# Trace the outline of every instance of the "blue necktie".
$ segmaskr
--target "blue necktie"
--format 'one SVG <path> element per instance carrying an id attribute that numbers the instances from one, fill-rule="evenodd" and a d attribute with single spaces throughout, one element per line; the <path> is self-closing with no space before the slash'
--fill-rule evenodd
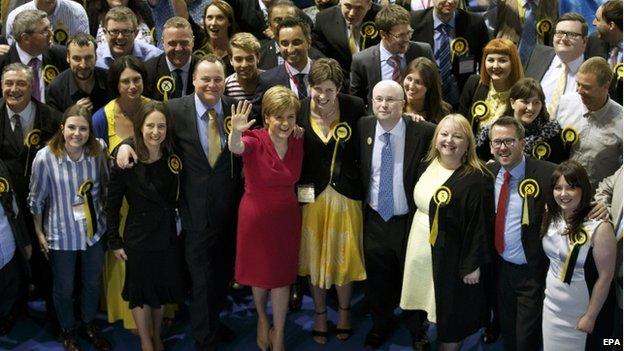
<path id="1" fill-rule="evenodd" d="M 527 0 L 525 4 L 525 19 L 522 32 L 521 39 L 519 45 L 519 54 L 521 58 L 523 64 L 526 64 L 532 51 L 535 46 L 537 41 L 536 24 L 536 6 L 533 0 Z"/>
<path id="2" fill-rule="evenodd" d="M 385 144 L 382 149 L 381 157 L 380 182 L 378 196 L 378 212 L 383 219 L 387 221 L 393 216 L 394 212 L 393 187 L 393 174 L 394 168 L 392 148 L 390 140 L 391 133 L 387 132 L 383 134 Z"/>
<path id="3" fill-rule="evenodd" d="M 440 47 L 435 54 L 435 58 L 440 70 L 444 100 L 451 103 L 455 101 L 453 97 L 453 87 L 452 64 L 450 48 L 450 38 L 449 33 L 451 29 L 449 24 L 442 23 L 438 27 L 439 32 L 441 33 L 440 42 Z"/>

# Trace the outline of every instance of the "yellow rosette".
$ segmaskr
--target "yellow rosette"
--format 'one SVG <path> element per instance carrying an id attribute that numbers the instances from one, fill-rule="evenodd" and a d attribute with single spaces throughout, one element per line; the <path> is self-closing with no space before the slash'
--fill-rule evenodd
<path id="1" fill-rule="evenodd" d="M 157 82 L 157 89 L 163 96 L 163 101 L 167 102 L 169 93 L 175 90 L 175 81 L 171 76 L 167 75 L 160 77 L 158 81 Z"/>
<path id="2" fill-rule="evenodd" d="M 199 49 L 193 52 L 193 55 L 198 56 L 200 58 L 202 58 L 208 54 L 203 50 Z"/>
<path id="3" fill-rule="evenodd" d="M 543 19 L 536 23 L 536 31 L 539 36 L 543 39 L 546 34 L 552 29 L 553 24 L 551 20 L 547 19 Z"/>
<path id="4" fill-rule="evenodd" d="M 534 179 L 530 178 L 526 178 L 519 184 L 518 191 L 519 195 L 523 198 L 522 225 L 530 225 L 529 215 L 528 204 L 528 198 L 531 197 L 536 198 L 539 194 L 540 191 L 538 182 Z"/>
<path id="5" fill-rule="evenodd" d="M 176 200 L 178 199 L 180 186 L 179 174 L 182 169 L 182 163 L 180 159 L 177 155 L 173 154 L 168 158 L 168 166 L 171 172 L 176 175 Z"/>
<path id="6" fill-rule="evenodd" d="M 10 188 L 9 183 L 7 179 L 3 177 L 0 177 L 0 194 L 4 194 L 9 192 L 10 190 Z"/>
<path id="7" fill-rule="evenodd" d="M 333 178 L 336 160 L 338 148 L 340 144 L 345 142 L 349 140 L 352 134 L 352 130 L 350 126 L 345 122 L 341 122 L 336 125 L 333 130 L 332 135 L 336 142 L 335 142 L 330 168 L 330 184 Z"/>
<path id="8" fill-rule="evenodd" d="M 366 40 L 371 40 L 377 37 L 379 33 L 373 21 L 369 21 L 362 24 L 360 33 L 362 38 L 361 44 L 360 48 L 365 48 Z"/>
<path id="9" fill-rule="evenodd" d="M 53 65 L 49 64 L 45 66 L 44 66 L 42 71 L 43 73 L 43 78 L 45 82 L 49 84 L 50 83 L 54 80 L 59 73 L 59 72 L 58 68 Z"/>
<path id="10" fill-rule="evenodd" d="M 578 132 L 572 127 L 567 127 L 562 130 L 561 134 L 561 138 L 564 144 L 567 145 L 571 145 L 575 144 L 578 140 Z"/>
<path id="11" fill-rule="evenodd" d="M 471 120 L 471 124 L 474 125 L 475 121 L 482 121 L 487 120 L 488 117 L 490 113 L 490 109 L 486 102 L 482 100 L 478 100 L 473 103 L 471 107 L 471 114 L 472 118 Z"/>
<path id="12" fill-rule="evenodd" d="M 624 77 L 624 67 L 623 63 L 619 63 L 615 65 L 613 70 L 615 75 L 618 80 L 622 80 Z"/>
<path id="13" fill-rule="evenodd" d="M 574 269 L 578 256 L 581 247 L 587 242 L 588 238 L 587 232 L 585 228 L 581 228 L 572 240 L 572 248 L 568 254 L 565 262 L 563 266 L 560 278 L 564 283 L 570 284 Z"/>
<path id="14" fill-rule="evenodd" d="M 85 214 L 87 230 L 87 238 L 92 239 L 94 235 L 97 231 L 97 217 L 94 204 L 93 198 L 91 192 L 94 184 L 91 179 L 86 179 L 80 186 L 78 191 L 78 195 L 83 201 L 84 210 Z"/>
<path id="15" fill-rule="evenodd" d="M 439 208 L 447 205 L 450 203 L 452 196 L 452 192 L 448 187 L 444 186 L 440 186 L 434 193 L 433 200 L 436 205 L 436 209 L 430 233 L 429 242 L 431 246 L 435 246 L 438 234 L 439 228 L 438 222 L 439 212 Z"/>
<path id="16" fill-rule="evenodd" d="M 152 27 L 149 32 L 150 32 L 150 36 L 152 37 L 154 43 L 158 43 L 158 40 L 156 31 L 156 27 Z"/>
<path id="17" fill-rule="evenodd" d="M 450 44 L 451 48 L 451 51 L 453 56 L 457 55 L 462 56 L 466 54 L 469 50 L 468 42 L 465 38 L 461 37 L 456 37 L 456 38 L 452 40 Z"/>
<path id="18" fill-rule="evenodd" d="M 40 145 L 41 137 L 41 130 L 37 129 L 32 129 L 27 135 L 24 140 L 24 143 L 27 148 L 27 157 L 24 172 L 24 176 L 27 176 L 29 168 L 31 164 L 30 160 L 31 152 L 31 147 L 37 147 Z"/>
<path id="19" fill-rule="evenodd" d="M 532 150 L 532 156 L 537 159 L 541 160 L 545 159 L 549 157 L 551 152 L 551 149 L 548 143 L 544 142 L 540 142 L 536 144 L 535 144 Z"/>
<path id="20" fill-rule="evenodd" d="M 65 45 L 68 38 L 68 34 L 66 30 L 62 28 L 58 27 L 60 28 L 55 29 L 53 33 L 53 40 L 55 44 L 61 45 Z"/>
<path id="21" fill-rule="evenodd" d="M 232 118 L 233 117 L 229 116 L 224 119 L 223 126 L 224 133 L 225 133 L 227 137 L 232 131 Z M 233 160 L 233 156 L 232 152 L 229 152 L 230 156 L 231 176 L 232 179 L 234 177 Z"/>

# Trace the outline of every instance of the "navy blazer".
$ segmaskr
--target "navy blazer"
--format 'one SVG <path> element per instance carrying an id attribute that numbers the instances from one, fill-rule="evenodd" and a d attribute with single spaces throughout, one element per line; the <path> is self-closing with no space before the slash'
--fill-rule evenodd
<path id="1" fill-rule="evenodd" d="M 42 69 L 48 65 L 53 65 L 57 70 L 57 74 L 69 68 L 66 55 L 67 51 L 64 46 L 56 45 L 51 45 L 48 51 L 47 51 L 42 54 L 42 60 L 41 67 Z M 10 46 L 9 51 L 5 54 L 0 56 L 0 73 L 4 68 L 4 67 L 11 63 L 21 63 L 16 47 L 16 42 Z M 49 83 L 45 82 L 46 86 Z"/>
<path id="2" fill-rule="evenodd" d="M 145 66 L 148 76 L 148 84 L 145 85 L 146 91 L 144 95 L 155 100 L 162 101 L 164 97 L 158 90 L 156 85 L 159 79 L 163 76 L 172 76 L 172 73 L 169 69 L 166 59 L 166 55 L 164 53 L 145 62 Z M 194 87 L 192 81 L 192 76 L 194 68 L 198 60 L 196 56 L 192 55 L 187 78 L 187 85 L 186 89 L 183 93 L 183 95 L 188 95 L 194 93 Z M 170 94 L 168 98 L 172 98 Z"/>

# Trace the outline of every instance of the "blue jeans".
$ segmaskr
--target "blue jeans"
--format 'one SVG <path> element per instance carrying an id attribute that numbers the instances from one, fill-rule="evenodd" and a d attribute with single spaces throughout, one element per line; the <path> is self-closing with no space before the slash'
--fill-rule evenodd
<path id="1" fill-rule="evenodd" d="M 102 240 L 83 251 L 49 250 L 53 279 L 53 300 L 57 315 L 61 328 L 68 329 L 76 327 L 73 298 L 75 270 L 77 257 L 80 255 L 81 265 L 81 317 L 83 322 L 88 323 L 92 321 L 96 315 L 99 298 L 104 253 L 103 240 Z"/>

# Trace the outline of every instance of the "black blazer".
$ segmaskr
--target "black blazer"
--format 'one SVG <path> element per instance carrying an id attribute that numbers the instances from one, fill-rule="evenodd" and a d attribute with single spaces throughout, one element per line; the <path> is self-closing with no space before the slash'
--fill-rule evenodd
<path id="1" fill-rule="evenodd" d="M 232 7 L 234 11 L 234 18 L 240 32 L 248 32 L 252 34 L 260 40 L 266 37 L 263 32 L 267 28 L 267 24 L 264 19 L 264 15 L 259 5 L 257 0 L 226 0 Z"/>
<path id="2" fill-rule="evenodd" d="M 146 86 L 146 92 L 144 95 L 155 100 L 162 101 L 164 97 L 158 90 L 156 86 L 159 79 L 163 76 L 171 76 L 172 74 L 166 61 L 166 56 L 164 53 L 145 62 L 145 66 L 148 76 L 148 83 Z M 198 59 L 197 57 L 193 55 L 191 61 L 188 73 L 186 90 L 182 94 L 187 95 L 194 93 L 194 87 L 192 81 L 192 74 Z"/>
<path id="3" fill-rule="evenodd" d="M 541 82 L 546 72 L 550 66 L 556 54 L 553 48 L 549 46 L 545 46 L 537 43 L 530 55 L 525 67 L 525 77 L 533 78 Z"/>
<path id="4" fill-rule="evenodd" d="M 9 117 L 7 111 L 5 99 L 3 97 L 0 101 L 0 157 L 4 162 L 8 171 L 11 175 L 17 195 L 17 199 L 21 209 L 27 210 L 26 202 L 32 162 L 38 150 L 44 147 L 54 134 L 58 131 L 63 116 L 57 111 L 48 106 L 36 101 L 34 98 L 30 100 L 35 104 L 35 117 L 33 125 L 33 129 L 37 129 L 41 131 L 38 144 L 27 147 L 21 142 L 18 146 L 13 138 L 8 136 L 13 136 Z M 24 137 L 28 136 L 25 130 Z"/>
<path id="5" fill-rule="evenodd" d="M 351 136 L 346 142 L 342 142 L 336 148 L 336 142 L 333 138 L 326 145 L 313 130 L 310 121 L 310 97 L 302 100 L 296 124 L 304 128 L 304 156 L 302 172 L 299 182 L 301 184 L 313 183 L 316 197 L 330 184 L 338 193 L 355 200 L 362 200 L 362 191 L 360 178 L 359 153 L 359 145 L 357 141 L 357 132 L 358 120 L 365 115 L 364 102 L 356 97 L 344 94 L 338 94 L 338 100 L 340 115 L 340 123 L 347 123 L 351 129 Z M 334 149 L 336 153 L 333 174 L 330 174 Z"/>
<path id="6" fill-rule="evenodd" d="M 284 64 L 283 64 L 261 73 L 258 78 L 258 82 L 253 100 L 252 101 L 253 107 L 250 119 L 255 118 L 256 120 L 254 127 L 262 127 L 263 123 L 261 113 L 261 105 L 264 94 L 271 87 L 278 85 L 286 86 L 290 90 L 290 80 Z"/>
<path id="7" fill-rule="evenodd" d="M 346 22 L 342 14 L 340 5 L 337 5 L 320 11 L 316 16 L 315 24 L 312 33 L 312 42 L 315 47 L 329 57 L 336 59 L 342 68 L 346 77 L 350 71 L 352 56 L 348 45 L 347 26 Z M 374 3 L 364 17 L 362 23 L 374 21 L 376 15 L 382 7 Z M 367 40 L 360 49 L 361 50 L 378 44 L 381 36 L 377 35 L 374 39 Z"/>
<path id="8" fill-rule="evenodd" d="M 277 66 L 278 66 L 278 61 L 276 49 L 278 45 L 276 41 L 272 39 L 262 40 L 259 56 L 258 68 L 265 70 L 269 70 Z M 308 55 L 313 60 L 326 57 L 324 54 L 314 47 L 310 47 Z"/>
<path id="9" fill-rule="evenodd" d="M 552 197 L 552 191 L 553 185 L 551 181 L 551 176 L 556 166 L 550 162 L 538 160 L 526 157 L 525 179 L 531 178 L 537 181 L 540 190 L 537 198 L 529 197 L 528 203 L 529 217 L 529 225 L 522 225 L 522 244 L 529 268 L 532 272 L 537 281 L 545 283 L 545 277 L 548 267 L 548 260 L 542 248 L 541 225 L 546 202 Z M 488 164 L 488 167 L 496 177 L 501 167 L 498 162 Z M 495 249 L 493 235 L 489 241 L 489 245 L 492 255 L 498 255 Z"/>
<path id="10" fill-rule="evenodd" d="M 479 74 L 475 74 L 470 76 L 466 82 L 460 96 L 459 107 L 459 113 L 460 113 L 469 120 L 473 122 L 473 132 L 477 132 L 476 127 L 478 126 L 478 122 L 475 118 L 474 122 L 472 119 L 471 109 L 472 105 L 475 101 L 484 100 L 486 99 L 489 90 L 489 86 L 484 85 L 480 83 L 480 78 Z"/>
<path id="11" fill-rule="evenodd" d="M 111 250 L 127 247 L 143 251 L 155 251 L 164 250 L 171 246 L 176 238 L 175 210 L 177 202 L 178 175 L 174 174 L 167 166 L 168 156 L 163 156 L 158 165 L 151 165 L 151 167 L 161 167 L 167 171 L 158 173 L 158 182 L 168 184 L 168 189 L 164 192 L 158 192 L 152 179 L 147 176 L 147 165 L 139 162 L 129 170 L 112 167 L 108 187 L 106 211 L 108 245 Z M 129 206 L 122 240 L 119 234 L 120 212 L 124 196 Z"/>
<path id="12" fill-rule="evenodd" d="M 432 139 L 435 128 L 435 125 L 429 122 L 412 122 L 409 118 L 403 117 L 406 124 L 406 134 L 404 154 L 403 173 L 403 179 L 405 192 L 411 217 L 415 211 L 415 203 L 412 195 L 414 187 L 418 179 L 417 170 L 421 160 L 425 157 Z M 365 199 L 368 199 L 371 175 L 372 159 L 372 155 L 375 139 L 375 129 L 377 121 L 374 116 L 368 116 L 360 119 L 358 123 L 359 141 L 360 146 L 361 176 L 363 188 L 363 193 L 366 194 Z"/>
<path id="13" fill-rule="evenodd" d="M 165 106 L 167 112 L 171 118 L 171 130 L 175 144 L 175 152 L 181 159 L 183 166 L 180 179 L 181 183 L 179 207 L 183 230 L 202 231 L 215 228 L 230 229 L 241 193 L 241 163 L 240 158 L 232 156 L 226 143 L 213 168 L 210 165 L 199 140 L 199 133 L 205 133 L 197 128 L 194 93 L 185 97 L 169 100 Z M 231 114 L 231 105 L 237 101 L 223 95 L 221 102 L 225 118 Z"/>
<path id="14" fill-rule="evenodd" d="M 55 45 L 51 45 L 48 51 L 42 54 L 42 63 L 41 65 L 42 71 L 45 66 L 50 65 L 54 66 L 58 70 L 58 74 L 70 67 L 67 62 L 66 54 L 67 50 L 64 46 Z M 0 56 L 0 73 L 4 68 L 4 67 L 11 63 L 21 63 L 16 47 L 16 42 L 10 46 L 9 51 L 5 54 Z"/>
<path id="15" fill-rule="evenodd" d="M 15 209 L 13 205 L 14 201 L 19 195 L 15 192 L 14 187 L 13 177 L 3 160 L 0 159 L 0 177 L 4 178 L 8 183 L 8 191 L 6 192 L 0 193 L 0 206 L 2 206 L 6 217 L 11 228 L 13 237 L 15 241 L 16 251 L 15 256 L 22 271 L 27 275 L 29 274 L 29 268 L 28 261 L 25 249 L 31 242 L 24 219 L 25 212 L 21 209 Z"/>
<path id="16" fill-rule="evenodd" d="M 455 16 L 455 37 L 462 37 L 466 39 L 469 51 L 466 55 L 474 56 L 474 62 L 473 71 L 461 74 L 459 72 L 459 64 L 460 60 L 453 60 L 452 73 L 457 80 L 459 91 L 461 92 L 466 81 L 470 75 L 477 72 L 477 66 L 481 61 L 483 49 L 489 40 L 487 28 L 481 15 L 460 9 L 457 9 Z M 433 8 L 412 12 L 411 19 L 411 26 L 415 30 L 411 40 L 429 43 L 430 47 L 435 48 L 433 21 Z"/>

